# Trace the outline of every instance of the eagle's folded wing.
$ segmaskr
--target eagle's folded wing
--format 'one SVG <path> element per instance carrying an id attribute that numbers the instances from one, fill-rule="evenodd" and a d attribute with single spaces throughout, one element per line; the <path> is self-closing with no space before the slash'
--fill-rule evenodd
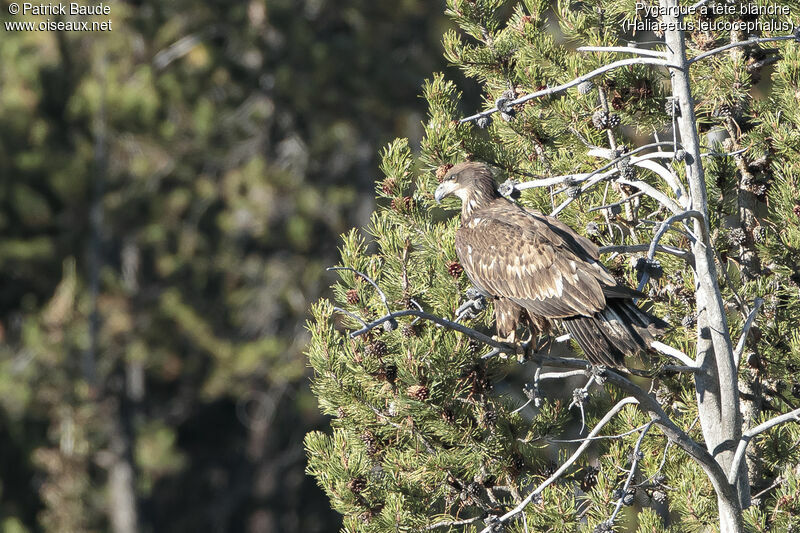
<path id="1" fill-rule="evenodd" d="M 591 316 L 604 308 L 606 304 L 604 289 L 616 285 L 615 281 L 597 262 L 584 260 L 584 255 L 573 249 L 575 244 L 537 218 L 527 216 L 522 220 L 516 218 L 508 223 L 499 218 L 481 218 L 458 230 L 455 241 L 457 254 L 470 280 L 481 290 L 495 296 L 508 298 L 537 315 L 549 318 L 571 317 L 576 315 Z"/>

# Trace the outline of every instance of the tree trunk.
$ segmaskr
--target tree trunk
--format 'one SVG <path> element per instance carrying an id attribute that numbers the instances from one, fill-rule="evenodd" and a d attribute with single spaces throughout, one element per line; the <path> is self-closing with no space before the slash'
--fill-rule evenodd
<path id="1" fill-rule="evenodd" d="M 692 247 L 695 258 L 696 299 L 698 312 L 697 362 L 703 369 L 695 374 L 700 420 L 707 448 L 726 473 L 730 471 L 735 447 L 741 436 L 741 419 L 738 396 L 738 378 L 733 358 L 733 352 L 726 315 L 717 279 L 714 251 L 709 241 L 708 206 L 704 171 L 702 165 L 693 98 L 691 92 L 684 33 L 680 28 L 679 5 L 678 0 L 660 0 L 660 6 L 667 12 L 661 19 L 668 27 L 665 32 L 667 59 L 675 68 L 670 68 L 673 96 L 677 99 L 680 113 L 677 119 L 682 147 L 686 153 L 686 172 L 691 202 L 690 208 L 703 213 L 703 221 L 695 220 L 693 230 L 697 238 Z M 739 498 L 725 496 L 733 492 L 717 489 L 721 532 L 742 532 L 741 502 L 749 502 L 749 486 L 746 469 L 742 468 L 736 489 Z"/>
<path id="2" fill-rule="evenodd" d="M 117 409 L 117 415 L 111 424 L 110 446 L 113 457 L 113 461 L 109 471 L 109 497 L 110 501 L 109 515 L 113 533 L 138 533 L 139 529 L 136 490 L 136 479 L 132 446 L 126 419 L 125 408 Z"/>
<path id="3" fill-rule="evenodd" d="M 720 518 L 720 533 L 743 533 L 744 529 L 742 515 L 742 510 L 738 503 L 735 499 L 729 500 L 718 495 L 718 510 Z"/>

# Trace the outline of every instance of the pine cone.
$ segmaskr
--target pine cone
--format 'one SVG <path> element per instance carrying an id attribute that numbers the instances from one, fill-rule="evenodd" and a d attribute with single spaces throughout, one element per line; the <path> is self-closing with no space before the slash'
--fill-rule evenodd
<path id="1" fill-rule="evenodd" d="M 368 455 L 373 456 L 377 454 L 378 450 L 378 442 L 374 434 L 369 431 L 367 431 L 361 434 L 361 441 L 365 444 Z"/>
<path id="2" fill-rule="evenodd" d="M 728 103 L 723 103 L 713 111 L 712 115 L 716 117 L 731 117 L 733 114 L 733 108 Z"/>
<path id="3" fill-rule="evenodd" d="M 436 171 L 436 177 L 438 182 L 441 183 L 447 173 L 453 166 L 452 164 L 448 163 L 439 166 Z"/>
<path id="4" fill-rule="evenodd" d="M 579 94 L 583 95 L 587 94 L 593 90 L 595 86 L 593 82 L 588 80 L 578 84 L 577 86 Z"/>
<path id="5" fill-rule="evenodd" d="M 636 176 L 636 172 L 635 167 L 629 164 L 620 166 L 620 173 L 619 171 L 620 178 L 627 180 L 633 180 Z M 622 184 L 621 187 L 628 195 L 633 194 L 638 191 L 634 191 L 629 185 Z"/>
<path id="6" fill-rule="evenodd" d="M 793 208 L 793 212 L 799 219 L 800 217 L 800 205 L 795 205 Z"/>
<path id="7" fill-rule="evenodd" d="M 667 503 L 667 495 L 664 491 L 660 490 L 655 490 L 652 494 L 652 499 L 658 503 L 663 504 Z"/>
<path id="8" fill-rule="evenodd" d="M 371 522 L 375 515 L 372 511 L 371 509 L 360 514 L 359 518 L 363 524 L 368 524 Z"/>
<path id="9" fill-rule="evenodd" d="M 593 467 L 589 467 L 586 471 L 583 477 L 580 482 L 580 487 L 582 491 L 588 493 L 596 486 L 597 482 L 597 474 L 599 471 L 598 469 Z"/>
<path id="10" fill-rule="evenodd" d="M 397 378 L 398 367 L 394 364 L 390 364 L 385 366 L 384 373 L 387 381 L 393 385 Z"/>
<path id="11" fill-rule="evenodd" d="M 609 115 L 606 111 L 598 110 L 593 114 L 592 119 L 592 123 L 594 127 L 598 130 L 603 130 L 608 128 L 609 120 Z"/>
<path id="12" fill-rule="evenodd" d="M 413 385 L 407 388 L 407 394 L 411 397 L 419 401 L 425 401 L 429 396 L 429 390 L 426 386 L 422 385 Z"/>
<path id="13" fill-rule="evenodd" d="M 342 419 L 346 417 L 346 413 L 342 407 L 341 406 L 337 408 L 337 417 L 340 419 Z"/>
<path id="14" fill-rule="evenodd" d="M 358 476 L 358 477 L 351 479 L 347 484 L 348 489 L 352 491 L 354 494 L 358 494 L 362 492 L 366 488 L 367 484 L 366 480 L 363 476 Z"/>
<path id="15" fill-rule="evenodd" d="M 611 114 L 609 115 L 608 116 L 607 123 L 607 127 L 610 128 L 620 125 L 621 121 L 621 117 L 617 114 Z"/>
<path id="16" fill-rule="evenodd" d="M 408 324 L 403 326 L 401 332 L 403 336 L 408 338 L 412 337 L 416 337 L 418 333 L 417 330 L 416 326 L 411 324 Z"/>
<path id="17" fill-rule="evenodd" d="M 396 179 L 392 177 L 388 177 L 382 181 L 382 190 L 385 194 L 390 195 L 393 193 L 397 184 Z"/>
<path id="18" fill-rule="evenodd" d="M 369 356 L 374 356 L 378 358 L 384 357 L 388 352 L 387 345 L 382 341 L 378 340 L 366 346 L 365 354 Z"/>
<path id="19" fill-rule="evenodd" d="M 625 104 L 623 98 L 618 94 L 616 94 L 611 100 L 611 105 L 614 110 L 621 110 L 625 108 Z"/>
<path id="20" fill-rule="evenodd" d="M 674 399 L 674 395 L 669 389 L 662 385 L 662 386 L 657 389 L 655 394 L 656 400 L 660 405 L 667 405 L 671 403 Z"/>
<path id="21" fill-rule="evenodd" d="M 452 261 L 447 264 L 448 273 L 454 278 L 460 277 L 463 272 L 463 268 L 461 264 L 456 261 Z"/>
<path id="22" fill-rule="evenodd" d="M 471 353 L 474 355 L 478 354 L 481 348 L 482 343 L 474 338 L 470 338 L 468 345 Z"/>
<path id="23" fill-rule="evenodd" d="M 728 238 L 730 244 L 735 245 L 743 245 L 746 241 L 746 235 L 745 231 L 741 228 L 734 228 L 729 231 Z"/>
<path id="24" fill-rule="evenodd" d="M 512 454 L 511 461 L 511 469 L 517 473 L 521 472 L 525 469 L 526 465 L 525 461 L 523 456 L 517 452 Z"/>
<path id="25" fill-rule="evenodd" d="M 356 289 L 351 289 L 346 292 L 346 299 L 349 304 L 354 305 L 360 302 L 360 298 Z"/>
<path id="26" fill-rule="evenodd" d="M 613 533 L 613 526 L 608 521 L 604 521 L 595 526 L 592 533 Z"/>
<path id="27" fill-rule="evenodd" d="M 406 197 L 392 199 L 391 206 L 394 210 L 401 213 L 411 211 L 414 205 L 414 201 L 412 197 L 404 196 Z"/>
<path id="28" fill-rule="evenodd" d="M 402 305 L 403 309 L 413 309 L 416 307 L 411 303 L 412 297 L 408 294 L 404 294 L 399 303 Z"/>
<path id="29" fill-rule="evenodd" d="M 766 195 L 768 188 L 766 184 L 762 183 L 753 183 L 750 189 L 753 194 L 758 198 L 763 199 Z"/>
<path id="30" fill-rule="evenodd" d="M 497 421 L 498 416 L 496 410 L 488 410 L 483 413 L 483 422 L 487 425 L 495 425 Z"/>
<path id="31" fill-rule="evenodd" d="M 442 417 L 448 424 L 452 424 L 456 422 L 456 417 L 455 413 L 451 408 L 447 407 L 442 411 Z"/>
<path id="32" fill-rule="evenodd" d="M 623 505 L 629 506 L 633 505 L 633 504 L 635 500 L 635 489 L 629 489 L 625 494 L 622 499 Z"/>
<path id="33" fill-rule="evenodd" d="M 476 125 L 480 128 L 483 129 L 487 128 L 491 125 L 492 121 L 491 117 L 487 115 L 479 117 L 476 121 Z"/>

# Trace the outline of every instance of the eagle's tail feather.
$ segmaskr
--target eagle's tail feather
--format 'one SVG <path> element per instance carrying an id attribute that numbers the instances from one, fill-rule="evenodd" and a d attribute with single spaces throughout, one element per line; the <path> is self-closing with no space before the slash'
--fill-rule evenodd
<path id="1" fill-rule="evenodd" d="M 668 326 L 665 322 L 637 307 L 632 301 L 625 299 L 609 299 L 606 308 L 592 316 L 578 316 L 563 319 L 564 326 L 581 348 L 592 363 L 615 367 L 623 366 L 625 357 L 634 355 L 642 351 L 647 351 L 654 340 Z"/>

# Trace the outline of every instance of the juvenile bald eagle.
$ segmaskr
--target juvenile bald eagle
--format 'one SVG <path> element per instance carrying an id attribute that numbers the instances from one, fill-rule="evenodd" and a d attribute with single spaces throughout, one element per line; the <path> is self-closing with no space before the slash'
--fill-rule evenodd
<path id="1" fill-rule="evenodd" d="M 447 173 L 434 194 L 437 202 L 450 195 L 456 195 L 462 202 L 461 226 L 455 236 L 456 253 L 470 281 L 486 296 L 494 300 L 498 336 L 509 342 L 515 342 L 517 325 L 527 325 L 534 332 L 559 321 L 585 353 L 590 362 L 615 367 L 623 366 L 624 358 L 646 350 L 667 324 L 636 306 L 632 299 L 644 295 L 618 283 L 599 261 L 599 251 L 596 245 L 557 219 L 534 211 L 528 211 L 497 194 L 489 166 L 481 163 L 467 162 L 453 166 Z"/>

